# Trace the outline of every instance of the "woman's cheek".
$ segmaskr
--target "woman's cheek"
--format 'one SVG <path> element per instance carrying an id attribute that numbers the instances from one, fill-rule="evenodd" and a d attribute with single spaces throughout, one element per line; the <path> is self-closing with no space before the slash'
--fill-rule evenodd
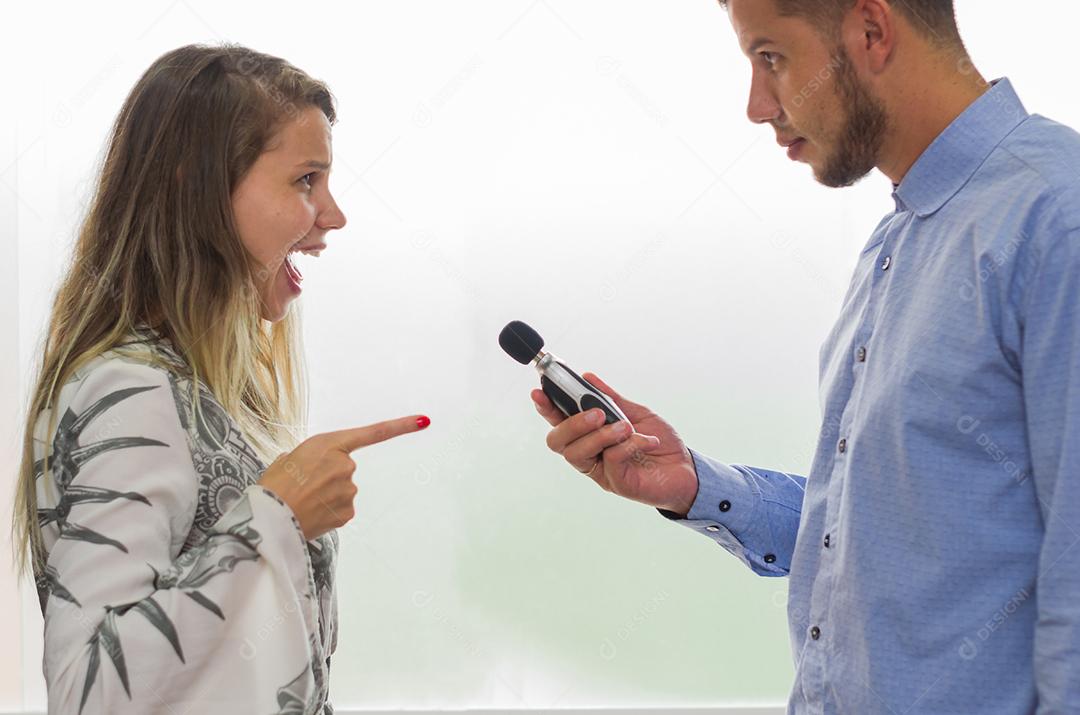
<path id="1" fill-rule="evenodd" d="M 317 212 L 314 205 L 309 199 L 305 197 L 302 208 L 298 215 L 296 227 L 296 236 L 295 240 L 299 240 L 305 237 L 311 232 L 317 217 Z"/>

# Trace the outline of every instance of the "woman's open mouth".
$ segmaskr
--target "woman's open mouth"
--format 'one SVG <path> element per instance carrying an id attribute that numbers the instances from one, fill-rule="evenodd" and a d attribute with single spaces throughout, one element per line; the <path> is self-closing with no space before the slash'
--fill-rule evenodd
<path id="1" fill-rule="evenodd" d="M 326 246 L 324 243 L 318 243 L 305 246 L 297 246 L 290 250 L 286 255 L 283 262 L 284 272 L 291 289 L 297 294 L 302 293 L 301 284 L 303 280 L 303 276 L 293 259 L 293 254 L 298 253 L 302 253 L 309 256 L 318 257 Z"/>
<path id="2" fill-rule="evenodd" d="M 285 274 L 290 286 L 298 295 L 301 291 L 301 284 L 303 280 L 303 276 L 293 261 L 290 254 L 285 256 L 284 263 Z"/>

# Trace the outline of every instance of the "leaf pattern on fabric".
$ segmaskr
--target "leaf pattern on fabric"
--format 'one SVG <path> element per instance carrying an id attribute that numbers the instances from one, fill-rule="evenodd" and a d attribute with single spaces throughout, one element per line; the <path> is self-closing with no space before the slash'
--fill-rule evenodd
<path id="1" fill-rule="evenodd" d="M 158 592 L 174 589 L 223 622 L 235 602 L 222 598 L 220 586 L 209 591 L 205 586 L 223 574 L 234 573 L 242 562 L 259 560 L 263 536 L 253 526 L 254 516 L 246 489 L 259 480 L 266 466 L 237 425 L 202 383 L 192 380 L 183 360 L 154 331 L 136 331 L 136 338 L 124 346 L 147 349 L 178 370 L 162 369 L 168 380 L 178 419 L 186 437 L 198 489 L 186 539 L 180 531 L 169 561 L 146 563 L 155 593 L 128 603 L 104 605 L 104 614 L 86 641 L 83 632 L 74 643 L 84 642 L 86 671 L 77 673 L 70 711 L 79 697 L 78 713 L 98 698 L 90 698 L 99 679 L 118 677 L 130 705 L 140 709 L 144 695 L 138 670 L 154 643 L 130 628 L 130 612 L 137 612 L 162 636 L 159 646 L 166 660 L 165 642 L 180 665 L 187 664 L 183 640 L 206 636 L 206 627 L 188 630 L 187 611 L 176 610 L 174 599 L 162 599 Z M 48 454 L 49 480 L 43 480 L 38 521 L 54 538 L 107 547 L 128 554 L 129 548 L 96 519 L 93 530 L 77 523 L 78 506 L 127 502 L 161 510 L 143 494 L 110 482 L 112 489 L 78 482 L 79 471 L 100 454 L 143 447 L 171 447 L 164 442 L 139 436 L 115 436 L 121 418 L 108 416 L 110 408 L 161 385 L 117 388 L 79 413 L 59 405 L 63 413 L 51 437 L 35 438 L 37 455 Z M 328 685 L 329 655 L 336 638 L 336 600 L 333 577 L 339 541 L 331 531 L 306 545 L 313 580 L 303 597 L 317 602 L 318 627 L 306 629 L 311 658 L 299 675 L 261 698 L 272 695 L 280 713 L 332 713 Z M 93 608 L 96 604 L 82 604 L 52 565 L 46 565 L 36 578 L 44 616 L 49 595 L 76 608 Z M 145 367 L 145 349 L 119 358 Z M 45 459 L 35 461 L 35 479 L 45 476 Z M 83 380 L 90 372 L 80 370 L 68 383 Z M 186 516 L 170 512 L 174 526 Z M 193 396 L 199 400 L 200 411 L 191 410 Z M 197 649 L 193 641 L 188 641 L 188 657 Z M 116 675 L 105 673 L 107 659 Z M 127 648 L 121 641 L 121 623 Z"/>
<path id="2" fill-rule="evenodd" d="M 277 690 L 278 711 L 273 715 L 305 715 L 305 713 L 311 713 L 318 704 L 315 698 L 316 693 L 312 693 L 309 698 L 304 699 L 304 684 L 306 677 L 310 671 L 310 667 L 306 667 L 300 673 L 288 683 Z"/>
<path id="3" fill-rule="evenodd" d="M 261 540 L 261 535 L 249 525 L 253 518 L 249 502 L 243 500 L 237 504 L 231 513 L 233 523 L 223 530 L 216 528 L 212 529 L 201 544 L 180 555 L 170 568 L 160 573 L 154 568 L 154 586 L 156 590 L 175 588 L 183 589 L 191 598 L 224 621 L 226 617 L 215 603 L 197 590 L 217 575 L 231 572 L 241 561 L 256 561 L 259 557 L 257 546 Z"/>
<path id="4" fill-rule="evenodd" d="M 126 553 L 128 549 L 124 544 L 69 520 L 72 508 L 84 503 L 100 503 L 118 499 L 126 499 L 141 502 L 149 506 L 151 502 L 136 492 L 120 492 L 102 488 L 72 484 L 82 467 L 94 457 L 109 451 L 147 446 L 169 446 L 162 442 L 142 437 L 108 438 L 85 445 L 80 444 L 83 432 L 98 417 L 115 405 L 133 396 L 157 388 L 157 386 L 146 386 L 120 389 L 112 392 L 95 402 L 77 416 L 70 408 L 66 410 L 57 427 L 50 458 L 50 470 L 62 495 L 55 507 L 38 509 L 38 520 L 41 527 L 56 522 L 60 538 L 114 547 Z M 35 462 L 35 479 L 44 475 L 45 459 Z"/>
<path id="5" fill-rule="evenodd" d="M 129 700 L 131 696 L 130 685 L 125 660 L 116 623 L 116 616 L 113 608 L 107 607 L 105 617 L 96 630 L 93 646 L 102 648 L 112 661 Z M 88 684 L 84 689 L 84 696 L 89 693 L 90 687 Z"/>
<path id="6" fill-rule="evenodd" d="M 94 419 L 118 403 L 135 395 L 158 388 L 155 386 L 145 386 L 117 390 L 96 401 L 81 414 L 77 416 L 69 407 L 59 421 L 54 439 L 50 464 L 52 472 L 59 487 L 64 490 L 78 474 L 83 464 L 102 452 L 134 446 L 168 446 L 160 442 L 139 437 L 112 438 L 86 445 L 79 444 L 82 433 Z M 35 476 L 42 476 L 44 469 L 44 460 L 39 460 L 35 465 Z"/>
<path id="7" fill-rule="evenodd" d="M 193 463 L 200 480 L 199 498 L 193 528 L 184 548 L 193 548 L 210 537 L 210 531 L 223 515 L 228 512 L 247 486 L 258 481 L 266 467 L 236 425 L 206 387 L 199 382 L 196 386 L 180 373 L 169 373 L 169 381 L 181 423 L 188 434 Z M 314 594 L 320 605 L 319 631 L 311 633 L 309 646 L 313 655 L 311 669 L 321 703 L 325 702 L 329 695 L 328 666 L 317 654 L 328 651 L 330 645 L 328 631 L 336 636 L 336 627 L 330 623 L 334 596 L 334 572 L 339 544 L 338 534 L 332 531 L 307 544 L 315 589 Z M 164 343 L 158 342 L 153 345 L 157 351 L 166 353 L 166 360 L 179 361 L 178 356 Z M 216 614 L 199 592 L 184 592 Z M 199 399 L 201 420 L 190 407 L 194 395 Z"/>
<path id="8" fill-rule="evenodd" d="M 68 589 L 59 581 L 59 577 L 55 569 L 50 565 L 46 565 L 40 584 L 39 582 L 39 589 L 43 586 L 49 590 L 56 597 L 71 603 L 79 607 L 82 605 Z"/>
<path id="9" fill-rule="evenodd" d="M 218 605 L 198 591 L 185 591 L 184 593 L 189 597 L 218 617 L 221 620 L 225 620 L 225 616 Z"/>
<path id="10" fill-rule="evenodd" d="M 182 663 L 185 662 L 176 627 L 158 603 L 151 596 L 143 600 L 118 607 L 106 607 L 106 615 L 88 642 L 88 646 L 91 650 L 88 669 L 84 683 L 79 713 L 81 712 L 98 676 L 100 659 L 99 649 L 103 648 L 114 665 L 128 698 L 131 698 L 130 684 L 125 658 L 116 623 L 116 617 L 132 609 L 142 614 L 169 642 Z"/>
<path id="11" fill-rule="evenodd" d="M 152 596 L 141 601 L 131 604 L 130 608 L 139 612 L 160 632 L 166 637 L 181 662 L 186 662 L 183 653 L 176 627 L 162 608 Z M 121 608 L 116 610 L 120 612 Z"/>
<path id="12" fill-rule="evenodd" d="M 168 570 L 161 573 L 154 569 L 154 591 L 173 588 L 197 589 L 220 574 L 231 572 L 240 561 L 253 561 L 258 559 L 257 545 L 261 540 L 261 535 L 249 525 L 253 518 L 249 503 L 245 500 L 237 505 L 230 523 L 221 531 L 214 530 L 201 545 L 181 555 Z M 117 615 L 122 615 L 132 609 L 141 614 L 166 638 L 181 662 L 185 662 L 177 628 L 152 596 L 139 601 L 116 607 L 106 607 L 106 616 L 88 643 L 95 652 L 91 654 L 92 662 L 99 660 L 96 649 L 103 646 L 115 666 L 126 693 L 131 697 L 124 655 L 115 621 Z M 184 592 L 224 621 L 225 616 L 214 602 L 196 590 Z M 88 669 L 83 694 L 84 704 L 98 673 L 96 665 Z"/>

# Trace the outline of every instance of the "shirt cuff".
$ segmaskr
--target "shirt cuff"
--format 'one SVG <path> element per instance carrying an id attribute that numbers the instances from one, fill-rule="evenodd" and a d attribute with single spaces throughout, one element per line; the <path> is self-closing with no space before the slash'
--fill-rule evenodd
<path id="1" fill-rule="evenodd" d="M 761 575 L 776 576 L 786 575 L 787 571 L 778 564 L 774 554 L 759 554 L 750 542 L 757 541 L 752 536 L 762 502 L 760 493 L 753 482 L 737 468 L 689 450 L 698 478 L 698 493 L 686 518 L 663 509 L 659 510 L 664 517 L 704 535 L 717 543 L 742 561 L 755 572 Z"/>

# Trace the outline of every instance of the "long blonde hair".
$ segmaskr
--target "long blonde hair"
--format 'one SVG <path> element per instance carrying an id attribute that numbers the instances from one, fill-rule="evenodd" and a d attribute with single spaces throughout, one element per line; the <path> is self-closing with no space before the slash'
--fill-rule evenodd
<path id="1" fill-rule="evenodd" d="M 281 59 L 233 45 L 215 47 L 192 45 L 173 50 L 155 61 L 134 86 L 115 121 L 91 205 L 80 228 L 72 257 L 53 303 L 27 412 L 12 531 L 18 575 L 25 575 L 30 561 L 36 574 L 44 569 L 45 555 L 39 523 L 34 458 L 34 429 L 42 410 L 52 410 L 60 389 L 80 367 L 122 342 L 139 324 L 154 327 L 186 362 L 193 382 L 205 384 L 264 458 L 297 445 L 306 419 L 306 390 L 298 314 L 295 308 L 273 325 L 261 318 L 257 276 L 268 270 L 253 259 L 240 241 L 232 211 L 231 194 L 282 125 L 311 107 L 318 107 L 332 124 L 336 118 L 333 96 L 325 85 Z M 52 439 L 58 414 L 50 417 L 46 439 Z"/>

